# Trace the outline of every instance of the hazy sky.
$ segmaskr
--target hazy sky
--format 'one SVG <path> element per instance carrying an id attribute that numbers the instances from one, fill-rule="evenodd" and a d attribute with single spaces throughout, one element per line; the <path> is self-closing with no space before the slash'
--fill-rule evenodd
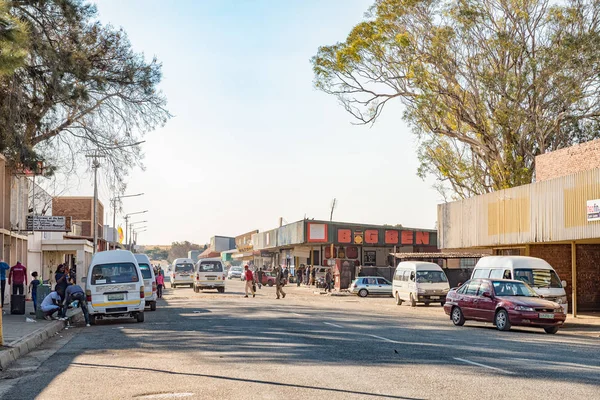
<path id="1" fill-rule="evenodd" d="M 373 0 L 264 0 L 260 1 L 208 0 L 185 1 L 131 0 L 98 0 L 100 21 L 125 28 L 135 50 L 149 57 L 156 55 L 163 64 L 164 77 L 161 87 L 169 101 L 168 108 L 174 116 L 165 127 L 146 135 L 144 147 L 146 170 L 132 172 L 127 193 L 145 192 L 145 196 L 124 200 L 125 213 L 149 209 L 139 220 L 148 220 L 148 231 L 139 234 L 140 244 L 163 244 L 185 240 L 204 244 L 213 235 L 238 235 L 254 229 L 266 230 L 276 227 L 279 216 L 289 223 L 303 218 L 328 219 L 331 200 L 336 196 L 339 204 L 333 220 L 380 224 L 388 223 L 421 228 L 434 228 L 439 195 L 431 188 L 432 182 L 424 182 L 417 177 L 416 139 L 401 118 L 402 108 L 399 104 L 389 104 L 382 117 L 373 127 L 351 125 L 352 119 L 334 98 L 314 89 L 310 59 L 320 46 L 342 41 L 371 4 Z M 70 195 L 92 195 L 91 188 L 84 182 L 70 190 Z M 111 193 L 102 185 L 99 197 L 108 208 Z"/>

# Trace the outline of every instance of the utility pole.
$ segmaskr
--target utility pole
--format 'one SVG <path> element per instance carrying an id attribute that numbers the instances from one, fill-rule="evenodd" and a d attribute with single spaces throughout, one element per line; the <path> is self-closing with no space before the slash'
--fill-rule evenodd
<path id="1" fill-rule="evenodd" d="M 113 207 L 113 235 L 114 237 L 114 235 L 116 231 L 116 220 L 117 202 L 124 198 L 135 197 L 140 196 L 145 194 L 143 193 L 137 193 L 139 194 L 117 196 L 112 199 L 111 200 Z M 117 240 L 113 237 L 114 241 L 115 243 L 115 249 Z M 127 223 L 127 219 L 126 217 L 126 221 Z"/>
<path id="2" fill-rule="evenodd" d="M 93 237 L 94 247 L 93 254 L 97 253 L 98 243 L 98 238 L 97 215 L 98 189 L 97 186 L 97 171 L 100 165 L 98 158 L 103 158 L 106 156 L 95 153 L 92 155 L 87 155 L 85 156 L 92 159 L 92 168 L 94 171 L 94 192 L 93 215 Z"/>
<path id="3" fill-rule="evenodd" d="M 331 205 L 330 220 L 331 222 L 332 220 L 333 214 L 335 207 L 336 209 L 337 200 L 338 199 L 334 198 Z"/>

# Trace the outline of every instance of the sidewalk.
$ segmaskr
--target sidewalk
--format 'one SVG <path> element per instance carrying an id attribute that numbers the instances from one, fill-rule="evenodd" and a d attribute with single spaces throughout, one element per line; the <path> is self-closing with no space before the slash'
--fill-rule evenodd
<path id="1" fill-rule="evenodd" d="M 35 319 L 35 316 L 30 314 L 33 310 L 33 303 L 29 301 L 26 304 L 26 311 L 25 315 L 11 315 L 9 304 L 5 304 L 2 317 L 2 325 L 4 345 L 0 347 L 0 370 L 4 370 L 6 366 L 34 349 L 40 345 L 46 340 L 52 337 L 58 332 L 64 329 L 67 324 L 67 321 L 48 321 Z M 82 312 L 78 308 L 76 311 L 68 314 L 76 317 Z M 27 322 L 28 318 L 37 322 Z"/>

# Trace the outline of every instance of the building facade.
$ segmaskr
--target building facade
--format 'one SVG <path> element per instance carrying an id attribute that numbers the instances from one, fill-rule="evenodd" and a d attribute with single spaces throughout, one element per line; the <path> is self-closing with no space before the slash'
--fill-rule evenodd
<path id="1" fill-rule="evenodd" d="M 538 181 L 531 184 L 486 194 L 464 200 L 438 205 L 439 240 L 441 249 L 489 249 L 495 254 L 535 256 L 546 260 L 553 266 L 561 278 L 568 283 L 567 292 L 571 309 L 576 314 L 578 310 L 600 310 L 600 140 L 536 157 L 536 176 Z"/>
<path id="2" fill-rule="evenodd" d="M 94 197 L 54 197 L 52 201 L 52 209 L 53 215 L 65 216 L 71 219 L 71 225 L 77 228 L 72 229 L 71 237 L 89 240 L 93 240 L 94 233 L 93 229 L 94 211 Z M 97 208 L 97 228 L 98 247 L 97 251 L 102 251 L 107 250 L 107 241 L 104 235 L 104 208 L 102 202 L 98 199 Z"/>

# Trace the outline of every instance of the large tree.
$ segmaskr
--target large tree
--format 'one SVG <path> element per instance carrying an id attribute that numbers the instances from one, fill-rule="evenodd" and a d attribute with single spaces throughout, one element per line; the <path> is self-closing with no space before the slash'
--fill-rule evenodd
<path id="1" fill-rule="evenodd" d="M 56 166 L 67 167 L 83 160 L 82 155 L 94 153 L 104 156 L 103 165 L 109 169 L 112 182 L 116 189 L 122 189 L 127 172 L 134 165 L 139 164 L 142 157 L 140 149 L 141 135 L 165 123 L 169 117 L 165 98 L 157 89 L 161 76 L 161 66 L 156 59 L 146 60 L 143 54 L 133 52 L 125 31 L 98 23 L 95 6 L 81 0 L 16 0 L 11 2 L 10 14 L 24 23 L 29 33 L 30 53 L 23 67 L 16 69 L 9 83 L 0 87 L 0 150 L 14 162 L 32 166 L 41 160 Z"/>
<path id="2" fill-rule="evenodd" d="M 6 0 L 0 0 L 0 82 L 8 76 L 12 75 L 16 68 L 22 66 L 27 55 L 27 34 L 25 25 L 19 19 L 15 18 L 9 13 L 10 5 Z"/>
<path id="3" fill-rule="evenodd" d="M 388 104 L 396 110 L 403 104 L 404 118 L 419 136 L 420 176 L 435 175 L 439 191 L 450 190 L 453 197 L 465 197 L 528 183 L 534 178 L 534 156 L 599 136 L 600 110 L 600 0 L 573 0 L 553 2 L 543 0 L 377 0 L 366 15 L 366 20 L 355 26 L 344 42 L 320 48 L 312 61 L 317 88 L 336 97 L 360 124 L 374 123 Z"/>

